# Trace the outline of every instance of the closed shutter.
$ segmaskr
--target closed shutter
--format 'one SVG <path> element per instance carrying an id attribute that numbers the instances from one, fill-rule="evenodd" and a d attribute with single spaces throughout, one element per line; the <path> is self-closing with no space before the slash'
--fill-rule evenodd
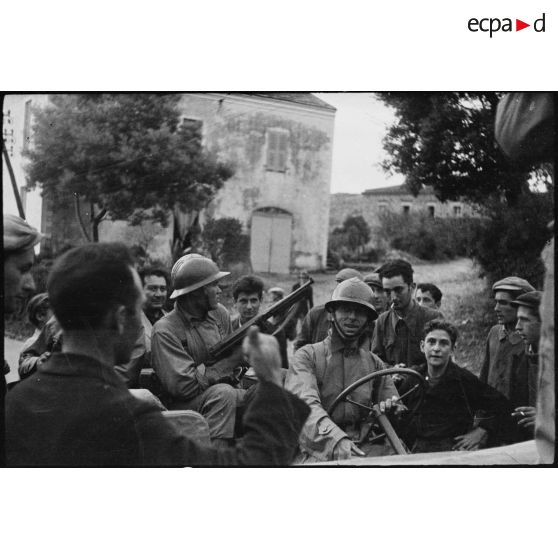
<path id="1" fill-rule="evenodd" d="M 266 169 L 269 170 L 282 172 L 286 171 L 288 143 L 288 132 L 283 130 L 268 130 Z"/>

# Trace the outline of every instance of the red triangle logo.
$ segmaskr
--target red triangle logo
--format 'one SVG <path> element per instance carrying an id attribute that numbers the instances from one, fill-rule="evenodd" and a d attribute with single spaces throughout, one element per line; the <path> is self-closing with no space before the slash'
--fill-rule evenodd
<path id="1" fill-rule="evenodd" d="M 531 25 L 522 21 L 523 20 L 516 19 L 516 31 L 519 31 L 526 28 L 530 26 Z"/>

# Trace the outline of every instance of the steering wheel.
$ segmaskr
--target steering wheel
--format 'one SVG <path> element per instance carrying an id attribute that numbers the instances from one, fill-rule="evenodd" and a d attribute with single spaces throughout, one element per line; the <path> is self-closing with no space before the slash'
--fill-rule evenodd
<path id="1" fill-rule="evenodd" d="M 424 398 L 426 381 L 422 375 L 414 370 L 407 368 L 392 367 L 392 368 L 385 369 L 373 372 L 365 376 L 354 382 L 342 391 L 335 399 L 328 408 L 327 412 L 330 416 L 341 403 L 345 401 L 369 412 L 368 418 L 375 418 L 380 425 L 395 451 L 399 454 L 408 454 L 407 450 L 397 435 L 386 415 L 380 412 L 377 404 L 370 406 L 359 403 L 349 398 L 350 394 L 363 384 L 372 382 L 378 378 L 388 375 L 397 374 L 401 374 L 413 377 L 419 382 L 405 393 L 400 396 L 398 401 L 402 401 L 411 393 L 417 390 L 419 395 L 416 404 L 408 411 L 407 420 L 411 420 L 420 407 Z"/>

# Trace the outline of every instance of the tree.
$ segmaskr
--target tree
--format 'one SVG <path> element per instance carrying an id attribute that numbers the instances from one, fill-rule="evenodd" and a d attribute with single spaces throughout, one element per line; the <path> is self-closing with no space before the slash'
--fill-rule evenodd
<path id="1" fill-rule="evenodd" d="M 553 190 L 550 175 L 545 165 L 528 167 L 516 166 L 507 160 L 497 147 L 494 136 L 494 122 L 499 93 L 378 93 L 379 98 L 395 109 L 397 121 L 389 130 L 384 140 L 384 146 L 389 154 L 383 165 L 385 169 L 403 173 L 411 190 L 416 194 L 423 186 L 431 185 L 440 200 L 464 198 L 478 204 L 486 217 L 471 249 L 471 254 L 481 266 L 484 274 L 493 279 L 517 273 L 539 284 L 542 274 L 542 265 L 539 258 L 540 250 L 550 235 L 546 225 L 553 212 Z M 550 191 L 544 196 L 531 190 L 528 179 L 534 174 Z"/>
<path id="2" fill-rule="evenodd" d="M 247 260 L 249 253 L 249 236 L 243 233 L 242 223 L 238 219 L 224 217 L 226 218 L 212 219 L 208 220 L 203 229 L 202 236 L 204 246 L 209 253 L 212 260 L 222 267 L 228 267 L 230 264 Z"/>
<path id="3" fill-rule="evenodd" d="M 166 226 L 170 210 L 179 210 L 183 212 L 197 211 L 205 207 L 217 191 L 232 174 L 232 168 L 218 161 L 203 149 L 199 127 L 186 121 L 181 124 L 181 114 L 178 107 L 179 95 L 132 94 L 78 94 L 74 95 L 50 95 L 48 106 L 34 110 L 33 145 L 26 153 L 30 161 L 26 169 L 29 183 L 40 187 L 55 200 L 60 196 L 74 195 L 76 212 L 85 237 L 98 242 L 98 226 L 103 219 L 124 219 L 134 226 L 147 218 Z M 89 204 L 90 232 L 82 221 L 80 207 L 83 199 Z"/>
<path id="4" fill-rule="evenodd" d="M 377 96 L 387 104 L 394 108 L 397 120 L 389 129 L 383 144 L 389 155 L 382 165 L 387 170 L 394 170 L 406 176 L 408 186 L 416 194 L 423 186 L 431 185 L 441 201 L 462 198 L 482 204 L 489 197 L 502 197 L 511 205 L 515 205 L 520 195 L 527 192 L 530 169 L 519 169 L 510 164 L 496 146 L 494 135 L 494 121 L 499 95 L 493 92 L 472 93 L 381 93 Z M 539 173 L 544 173 L 539 169 L 532 169 Z"/>
<path id="5" fill-rule="evenodd" d="M 370 239 L 370 229 L 362 215 L 351 215 L 346 218 L 343 224 L 343 229 L 347 236 L 348 247 L 353 251 L 361 250 Z"/>

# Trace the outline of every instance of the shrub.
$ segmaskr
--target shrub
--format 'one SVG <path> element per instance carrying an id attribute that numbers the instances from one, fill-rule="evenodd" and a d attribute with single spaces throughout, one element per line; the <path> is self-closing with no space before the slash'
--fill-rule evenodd
<path id="1" fill-rule="evenodd" d="M 485 210 L 488 217 L 476 233 L 472 254 L 482 268 L 484 274 L 491 283 L 506 276 L 515 275 L 525 278 L 536 288 L 541 289 L 543 284 L 544 268 L 540 255 L 545 244 L 552 236 L 547 224 L 553 219 L 554 209 L 553 192 L 523 194 L 513 208 L 500 201 L 493 201 L 486 206 Z"/>
<path id="2" fill-rule="evenodd" d="M 404 215 L 388 212 L 379 216 L 380 223 L 378 228 L 377 234 L 385 244 L 393 249 L 407 252 L 423 260 L 434 261 L 470 256 L 472 251 L 476 231 L 480 225 L 480 219 L 467 217 L 459 218 L 442 218 L 432 217 L 425 213 L 421 213 L 413 215 Z"/>
<path id="3" fill-rule="evenodd" d="M 221 267 L 228 268 L 231 264 L 239 262 L 247 262 L 249 258 L 250 240 L 248 235 L 243 233 L 243 227 L 241 221 L 237 219 L 225 217 L 216 220 L 210 219 L 206 224 L 202 233 L 202 237 L 204 248 L 213 260 Z"/>

